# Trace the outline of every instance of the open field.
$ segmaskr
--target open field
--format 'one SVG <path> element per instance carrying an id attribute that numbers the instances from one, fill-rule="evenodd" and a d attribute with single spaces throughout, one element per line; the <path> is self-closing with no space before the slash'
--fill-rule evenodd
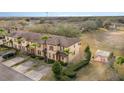
<path id="1" fill-rule="evenodd" d="M 96 81 L 96 80 L 103 81 L 112 81 L 119 80 L 119 77 L 115 70 L 110 67 L 109 65 L 96 62 L 92 63 L 90 63 L 90 64 L 82 68 L 77 74 L 77 79 L 75 80 L 89 80 L 87 81 L 91 80 Z"/>
<path id="2" fill-rule="evenodd" d="M 105 32 L 102 32 L 98 31 L 100 32 L 96 31 L 98 32 L 94 32 L 86 33 L 82 34 L 81 41 L 82 39 L 82 45 L 83 49 L 87 46 L 85 45 L 89 45 L 93 54 L 95 53 L 97 49 L 105 50 L 109 51 L 113 51 L 114 53 L 114 55 L 119 56 L 123 56 L 124 54 L 124 33 L 123 31 L 113 32 L 107 32 L 109 31 Z"/>
<path id="3" fill-rule="evenodd" d="M 112 51 L 113 52 L 115 56 L 124 56 L 124 32 L 122 31 L 115 32 L 111 32 L 105 31 L 107 32 L 98 31 L 97 32 L 93 32 L 87 33 L 82 34 L 81 41 L 82 39 L 82 50 L 84 50 L 87 45 L 89 45 L 91 49 L 93 56 L 97 49 L 105 50 L 110 51 Z M 124 73 L 123 75 L 123 70 L 120 69 L 124 69 L 124 66 L 120 66 L 117 68 L 116 69 L 118 70 L 115 70 L 111 67 L 106 64 L 96 63 L 98 62 L 94 62 L 92 63 L 91 63 L 85 67 L 80 70 L 77 75 L 77 79 L 75 80 L 120 80 L 122 78 L 123 80 Z"/>

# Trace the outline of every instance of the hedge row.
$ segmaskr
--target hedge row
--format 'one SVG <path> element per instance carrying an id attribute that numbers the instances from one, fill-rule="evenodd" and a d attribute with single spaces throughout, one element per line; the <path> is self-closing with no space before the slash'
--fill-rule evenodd
<path id="1" fill-rule="evenodd" d="M 63 70 L 63 75 L 67 76 L 68 78 L 72 78 L 76 77 L 76 72 L 74 71 L 76 71 L 88 64 L 90 62 L 88 60 L 84 60 L 76 64 L 74 64 L 68 67 L 67 69 Z"/>

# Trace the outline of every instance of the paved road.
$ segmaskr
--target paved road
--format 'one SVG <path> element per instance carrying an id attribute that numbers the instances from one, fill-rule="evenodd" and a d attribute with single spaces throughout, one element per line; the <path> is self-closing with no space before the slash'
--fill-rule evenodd
<path id="1" fill-rule="evenodd" d="M 33 81 L 31 79 L 14 70 L 8 67 L 3 65 L 3 64 L 0 63 L 0 81 Z"/>

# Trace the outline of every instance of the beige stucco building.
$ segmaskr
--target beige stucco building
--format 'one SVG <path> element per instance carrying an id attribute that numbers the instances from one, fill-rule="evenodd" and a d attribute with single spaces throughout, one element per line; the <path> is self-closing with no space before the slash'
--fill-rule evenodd
<path id="1" fill-rule="evenodd" d="M 7 46 L 15 48 L 21 51 L 27 52 L 28 53 L 35 54 L 35 55 L 43 57 L 44 56 L 44 52 L 43 51 L 45 46 L 45 49 L 47 49 L 47 57 L 50 59 L 57 60 L 65 62 L 70 62 L 74 61 L 77 56 L 79 55 L 81 43 L 79 38 L 71 38 L 63 36 L 51 35 L 47 35 L 48 36 L 48 40 L 47 41 L 46 39 L 46 44 L 44 44 L 45 41 L 42 39 L 41 38 L 45 36 L 46 36 L 46 34 L 35 33 L 26 31 L 13 31 L 15 32 L 11 32 L 8 36 L 5 37 L 5 41 L 9 43 L 6 43 Z M 69 49 L 70 54 L 67 54 L 63 51 L 66 49 Z M 32 48 L 31 47 L 29 48 L 32 44 L 36 45 Z"/>

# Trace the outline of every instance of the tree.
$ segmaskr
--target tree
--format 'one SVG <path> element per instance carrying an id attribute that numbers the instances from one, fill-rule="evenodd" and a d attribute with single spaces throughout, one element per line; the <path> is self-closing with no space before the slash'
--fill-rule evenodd
<path id="1" fill-rule="evenodd" d="M 13 48 L 13 41 L 12 38 L 9 42 Z"/>
<path id="2" fill-rule="evenodd" d="M 5 37 L 5 36 L 7 33 L 5 30 L 1 29 L 0 30 L 0 39 L 6 38 Z M 2 40 L 2 45 L 1 43 L 0 47 L 5 44 L 6 43 L 8 43 L 3 41 Z M 2 48 L 0 48 L 0 49 L 1 49 Z"/>
<path id="3" fill-rule="evenodd" d="M 60 80 L 61 79 L 62 67 L 60 63 L 61 62 L 55 62 L 52 67 L 52 70 L 54 74 L 56 79 Z"/>
<path id="4" fill-rule="evenodd" d="M 64 24 L 65 25 L 62 24 L 57 26 L 55 34 L 63 36 L 72 37 L 77 37 L 81 35 L 81 34 L 80 30 L 74 27 L 74 25 Z"/>
<path id="5" fill-rule="evenodd" d="M 36 50 L 36 48 L 40 45 L 36 43 L 31 43 L 28 47 L 28 49 L 32 49 L 35 50 L 31 53 L 34 54 Z"/>
<path id="6" fill-rule="evenodd" d="M 121 56 L 117 58 L 116 61 L 117 64 L 123 64 L 124 62 L 124 57 L 121 57 Z"/>
<path id="7" fill-rule="evenodd" d="M 44 40 L 43 47 L 44 59 L 45 62 L 48 62 L 47 51 L 47 40 L 50 38 L 48 36 L 44 36 L 40 38 L 43 40 Z"/>
<path id="8" fill-rule="evenodd" d="M 93 20 L 89 20 L 87 21 L 86 21 L 83 23 L 84 31 L 93 31 L 97 29 L 98 27 L 98 23 L 95 23 L 97 22 Z"/>
<path id="9" fill-rule="evenodd" d="M 42 24 L 36 24 L 32 26 L 31 26 L 27 29 L 29 29 L 29 31 L 41 33 L 46 33 L 53 34 L 55 30 L 55 27 L 54 29 L 53 25 L 46 23 Z"/>
<path id="10" fill-rule="evenodd" d="M 98 27 L 103 27 L 103 23 L 101 19 L 96 19 L 95 21 Z"/>
<path id="11" fill-rule="evenodd" d="M 90 61 L 91 57 L 91 53 L 89 45 L 85 48 L 84 53 L 85 51 L 85 59 L 88 61 Z"/>
<path id="12" fill-rule="evenodd" d="M 22 37 L 18 37 L 17 40 L 18 44 L 22 44 L 21 43 L 24 39 Z"/>
<path id="13" fill-rule="evenodd" d="M 7 32 L 5 31 L 6 30 L 0 29 L 0 37 L 3 39 L 5 39 L 5 35 L 7 35 Z M 3 45 L 9 42 L 3 42 L 2 46 Z"/>
<path id="14" fill-rule="evenodd" d="M 111 26 L 111 21 L 109 20 L 105 20 L 103 23 L 103 27 L 107 29 L 109 29 L 110 24 Z"/>
<path id="15" fill-rule="evenodd" d="M 0 30 L 0 36 L 3 37 L 8 33 L 4 30 L 2 29 L 1 29 Z"/>
<path id="16" fill-rule="evenodd" d="M 64 48 L 64 52 L 67 56 L 67 61 L 69 61 L 69 54 L 73 54 L 72 53 L 69 48 Z"/>

